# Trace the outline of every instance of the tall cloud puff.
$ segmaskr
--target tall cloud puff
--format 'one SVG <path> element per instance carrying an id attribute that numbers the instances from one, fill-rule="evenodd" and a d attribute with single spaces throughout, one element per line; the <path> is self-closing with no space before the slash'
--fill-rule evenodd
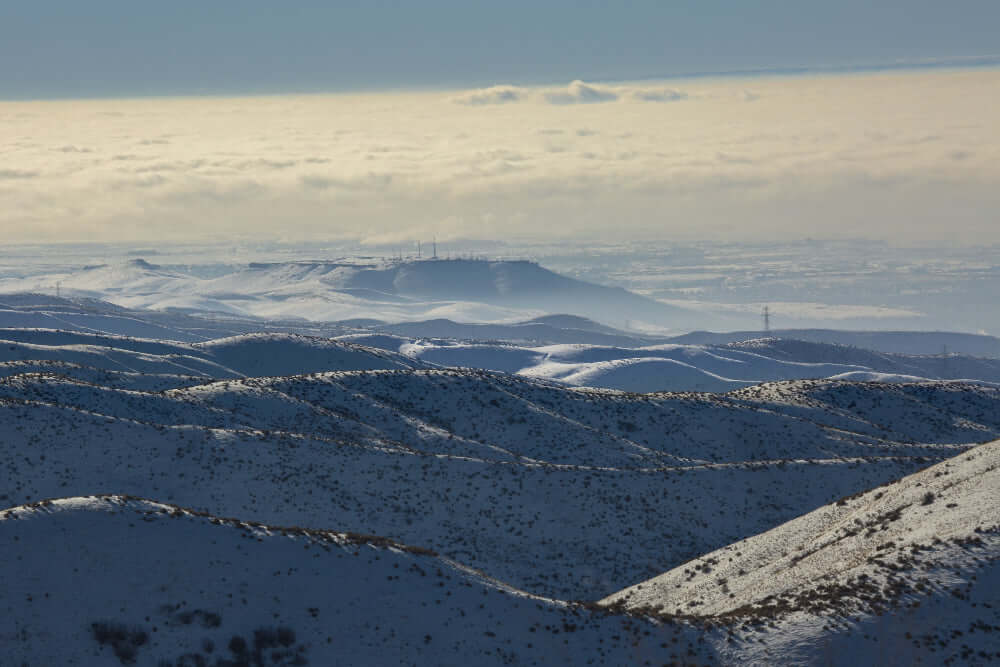
<path id="1" fill-rule="evenodd" d="M 619 99 L 618 93 L 609 88 L 588 84 L 578 79 L 569 84 L 565 90 L 557 90 L 544 93 L 545 100 L 552 104 L 566 105 L 571 104 L 612 102 Z"/>

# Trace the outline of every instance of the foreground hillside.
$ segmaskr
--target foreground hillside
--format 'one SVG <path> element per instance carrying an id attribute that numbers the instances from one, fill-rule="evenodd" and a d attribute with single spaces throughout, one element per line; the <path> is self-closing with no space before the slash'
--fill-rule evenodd
<path id="1" fill-rule="evenodd" d="M 174 506 L 119 496 L 90 497 L 41 502 L 0 512 L 0 544 L 6 545 L 0 569 L 0 611 L 5 619 L 0 634 L 5 665 L 299 665 L 370 664 L 455 665 L 482 664 L 571 665 L 713 660 L 693 628 L 601 613 L 577 605 L 528 595 L 429 551 L 370 536 L 269 526 L 193 513 Z"/>
<path id="2" fill-rule="evenodd" d="M 570 602 L 525 593 L 426 549 L 370 535 L 274 526 L 212 516 L 149 500 L 113 495 L 48 500 L 0 511 L 0 542 L 7 546 L 1 567 L 0 610 L 8 620 L 0 630 L 5 657 L 17 664 L 157 665 L 464 664 L 807 664 L 814 665 L 915 664 L 978 665 L 1000 660 L 1000 442 L 993 442 L 902 479 L 838 501 L 763 534 L 733 544 L 594 604 Z"/>
<path id="3" fill-rule="evenodd" d="M 919 662 L 980 664 L 1000 659 L 1000 442 L 991 442 L 909 476 L 861 494 L 846 497 L 774 529 L 695 559 L 662 575 L 609 596 L 601 603 L 612 607 L 717 620 L 736 627 L 736 639 L 722 644 L 721 654 L 731 662 L 764 661 L 864 664 L 888 661 L 910 664 Z"/>
<path id="4" fill-rule="evenodd" d="M 840 382 L 801 382 L 764 385 L 729 394 L 628 394 L 575 390 L 503 374 L 466 370 L 342 371 L 299 376 L 223 380 L 160 391 L 139 390 L 132 374 L 121 384 L 97 384 L 98 371 L 71 365 L 69 374 L 27 373 L 0 379 L 0 504 L 11 506 L 44 498 L 106 493 L 143 495 L 221 515 L 286 525 L 326 526 L 384 536 L 431 548 L 521 588 L 560 598 L 595 599 L 709 551 L 770 528 L 839 497 L 886 482 L 963 451 L 970 444 L 1000 437 L 1000 389 L 951 383 L 877 385 Z"/>

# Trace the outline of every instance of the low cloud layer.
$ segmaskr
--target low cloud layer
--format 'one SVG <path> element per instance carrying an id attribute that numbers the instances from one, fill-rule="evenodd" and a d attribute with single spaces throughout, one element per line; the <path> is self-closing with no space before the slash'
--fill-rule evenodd
<path id="1" fill-rule="evenodd" d="M 576 80 L 563 87 L 526 88 L 507 85 L 500 85 L 463 92 L 450 98 L 455 103 L 468 106 L 479 106 L 505 104 L 516 102 L 543 102 L 554 105 L 594 104 L 628 100 L 640 102 L 673 102 L 688 99 L 689 93 L 674 88 L 651 86 L 614 86 L 589 83 L 580 80 Z"/>
<path id="2" fill-rule="evenodd" d="M 903 241 L 942 238 L 962 242 L 1000 242 L 995 213 L 1000 207 L 1000 129 L 992 116 L 1000 95 L 1000 72 L 980 71 L 718 81 L 654 82 L 608 85 L 577 81 L 558 87 L 497 86 L 472 91 L 295 97 L 114 100 L 0 104 L 0 229 L 7 240 L 110 240 L 227 238 L 231 237 L 392 239 L 469 237 L 740 238 L 869 236 Z"/>
<path id="3" fill-rule="evenodd" d="M 688 94 L 682 91 L 671 88 L 651 88 L 647 89 L 639 89 L 632 91 L 632 97 L 637 100 L 647 102 L 671 102 L 683 100 L 688 98 Z"/>

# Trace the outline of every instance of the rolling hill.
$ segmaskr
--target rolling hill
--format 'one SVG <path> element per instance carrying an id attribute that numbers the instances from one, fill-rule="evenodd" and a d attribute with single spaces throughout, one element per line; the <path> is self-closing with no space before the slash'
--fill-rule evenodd
<path id="1" fill-rule="evenodd" d="M 133 376 L 105 370 L 122 383 L 94 384 L 98 370 L 79 365 L 0 378 L 0 486 L 3 505 L 23 504 L 40 498 L 106 493 L 143 495 L 217 514 L 287 525 L 332 525 L 427 546 L 521 588 L 556 597 L 596 598 L 704 552 L 772 527 L 810 509 L 954 455 L 973 443 L 1000 437 L 1000 388 L 954 383 L 884 385 L 805 381 L 756 386 L 728 394 L 629 394 L 579 390 L 498 373 L 449 369 L 359 370 L 264 378 L 233 378 L 192 385 L 189 377 L 166 391 L 139 390 Z M 604 533 L 612 527 L 624 534 L 609 542 Z"/>
<path id="2" fill-rule="evenodd" d="M 995 652 L 994 582 L 997 443 L 1000 433 L 1000 387 L 983 381 L 859 382 L 822 379 L 750 383 L 726 392 L 629 393 L 482 369 L 442 367 L 432 353 L 488 356 L 512 367 L 547 353 L 548 363 L 592 369 L 648 363 L 703 369 L 918 368 L 922 359 L 791 341 L 757 340 L 729 346 L 519 346 L 433 341 L 400 343 L 403 353 L 324 338 L 270 333 L 188 343 L 52 330 L 0 331 L 0 498 L 1 587 L 0 608 L 7 619 L 0 641 L 19 662 L 60 665 L 71 658 L 89 664 L 329 664 L 353 655 L 365 662 L 549 664 L 873 662 L 896 650 L 916 661 L 941 653 L 972 664 Z M 968 359 L 959 368 L 986 371 L 993 361 Z"/>

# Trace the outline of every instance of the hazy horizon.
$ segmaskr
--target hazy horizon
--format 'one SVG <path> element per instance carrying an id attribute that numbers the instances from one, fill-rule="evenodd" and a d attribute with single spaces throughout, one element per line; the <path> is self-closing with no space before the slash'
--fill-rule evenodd
<path id="1" fill-rule="evenodd" d="M 1 194 L 9 204 L 2 217 L 8 241 L 263 239 L 359 239 L 366 244 L 390 244 L 420 238 L 606 239 L 728 239 L 865 238 L 918 242 L 946 239 L 963 244 L 1000 242 L 995 213 L 1000 202 L 999 131 L 992 117 L 1000 84 L 998 69 L 947 69 L 838 74 L 597 83 L 576 80 L 559 86 L 499 86 L 449 91 L 250 97 L 107 99 L 0 103 Z"/>
<path id="2" fill-rule="evenodd" d="M 946 5 L 928 0 L 885 0 L 875 5 L 858 0 L 835 3 L 808 3 L 774 0 L 751 4 L 724 0 L 712 3 L 638 0 L 615 4 L 554 0 L 542 4 L 519 0 L 498 4 L 449 0 L 403 3 L 305 0 L 284 8 L 259 0 L 244 1 L 237 7 L 180 0 L 172 3 L 138 4 L 121 0 L 99 0 L 84 4 L 67 0 L 45 0 L 32 3 L 8 3 L 0 8 L 0 59 L 18 65 L 0 70 L 0 99 L 185 94 L 248 94 L 472 86 L 508 83 L 535 85 L 578 79 L 604 81 L 673 77 L 684 73 L 836 67 L 957 60 L 1000 55 L 996 26 L 1000 10 L 988 0 L 957 0 Z"/>

